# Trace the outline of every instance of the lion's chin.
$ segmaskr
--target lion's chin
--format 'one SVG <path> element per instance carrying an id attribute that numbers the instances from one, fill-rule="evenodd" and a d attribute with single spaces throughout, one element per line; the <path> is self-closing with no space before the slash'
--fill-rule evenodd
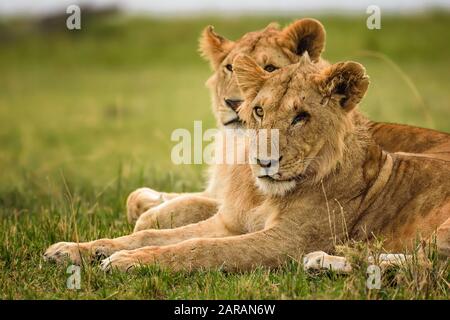
<path id="1" fill-rule="evenodd" d="M 256 178 L 256 183 L 258 187 L 264 194 L 271 195 L 283 196 L 292 190 L 296 187 L 296 181 L 294 180 L 282 181 L 277 181 L 269 179 L 263 178 Z"/>

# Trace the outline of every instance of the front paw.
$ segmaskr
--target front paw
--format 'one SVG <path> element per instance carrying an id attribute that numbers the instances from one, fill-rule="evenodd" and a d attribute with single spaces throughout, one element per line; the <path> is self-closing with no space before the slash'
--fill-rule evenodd
<path id="1" fill-rule="evenodd" d="M 139 261 L 137 261 L 131 251 L 127 250 L 122 250 L 124 251 L 119 251 L 113 254 L 101 262 L 100 266 L 103 271 L 110 271 L 113 269 L 117 269 L 120 271 L 126 272 L 130 271 L 138 265 L 139 265 Z"/>
<path id="2" fill-rule="evenodd" d="M 116 245 L 113 240 L 105 239 L 106 240 L 100 239 L 102 240 L 98 240 L 94 241 L 92 245 L 91 244 L 90 258 L 96 261 L 100 261 L 112 255 L 112 254 L 121 250 L 121 247 Z"/>
<path id="3" fill-rule="evenodd" d="M 149 247 L 145 249 L 127 250 L 118 251 L 102 261 L 100 266 L 103 271 L 110 271 L 113 269 L 117 269 L 120 271 L 126 272 L 130 271 L 136 267 L 143 265 L 148 265 L 156 262 L 156 251 L 158 251 L 157 247 Z"/>
<path id="4" fill-rule="evenodd" d="M 329 255 L 322 251 L 316 251 L 306 254 L 303 258 L 303 267 L 305 271 L 310 270 L 319 270 L 323 269 L 323 265 L 325 257 Z"/>
<path id="5" fill-rule="evenodd" d="M 139 188 L 130 194 L 127 199 L 127 217 L 129 222 L 132 223 L 136 221 L 144 212 L 164 202 L 164 194 L 149 188 Z"/>
<path id="6" fill-rule="evenodd" d="M 81 265 L 82 259 L 82 254 L 86 252 L 86 249 L 82 245 L 78 243 L 68 242 L 60 242 L 55 244 L 54 244 L 49 247 L 44 254 L 44 260 L 59 263 L 61 263 L 69 261 L 77 265 Z"/>
<path id="7" fill-rule="evenodd" d="M 348 273 L 352 271 L 351 266 L 345 257 L 333 256 L 326 253 L 322 251 L 316 251 L 308 254 L 304 256 L 303 261 L 303 267 L 305 271 L 312 270 L 331 270 L 338 273 Z"/>

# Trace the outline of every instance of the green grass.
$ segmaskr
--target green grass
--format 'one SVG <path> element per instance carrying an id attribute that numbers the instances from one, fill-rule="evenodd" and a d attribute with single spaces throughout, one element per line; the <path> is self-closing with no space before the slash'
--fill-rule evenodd
<path id="1" fill-rule="evenodd" d="M 197 191 L 203 186 L 203 166 L 175 166 L 170 162 L 171 130 L 182 127 L 192 130 L 194 120 L 203 120 L 204 129 L 214 126 L 209 95 L 204 84 L 210 72 L 206 63 L 196 53 L 197 38 L 204 25 L 213 24 L 218 32 L 232 39 L 275 20 L 285 23 L 293 19 L 282 18 L 154 20 L 113 16 L 86 20 L 82 32 L 68 32 L 64 27 L 48 29 L 23 21 L 0 22 L 0 299 L 115 298 L 237 298 L 312 299 L 331 298 L 424 299 L 429 298 L 448 299 L 449 265 L 432 258 L 429 268 L 408 267 L 386 277 L 382 290 L 368 291 L 365 286 L 365 267 L 360 267 L 353 275 L 345 277 L 327 273 L 307 274 L 294 262 L 276 271 L 261 269 L 245 274 L 229 274 L 218 272 L 173 273 L 155 268 L 147 268 L 131 274 L 105 274 L 95 267 L 87 266 L 82 271 L 82 288 L 78 291 L 66 290 L 66 267 L 45 264 L 40 256 L 51 243 L 64 240 L 70 241 L 119 236 L 131 231 L 124 214 L 124 202 L 129 192 L 143 185 L 166 191 Z M 320 18 L 327 29 L 328 40 L 325 57 L 331 61 L 351 59 L 363 62 L 371 79 L 369 92 L 361 107 L 374 120 L 408 123 L 450 132 L 450 73 L 449 44 L 445 37 L 450 27 L 450 15 L 426 14 L 418 17 L 383 17 L 381 31 L 366 30 L 364 17 L 343 18 L 327 17 Z M 399 67 L 401 72 L 392 66 L 389 60 Z"/>

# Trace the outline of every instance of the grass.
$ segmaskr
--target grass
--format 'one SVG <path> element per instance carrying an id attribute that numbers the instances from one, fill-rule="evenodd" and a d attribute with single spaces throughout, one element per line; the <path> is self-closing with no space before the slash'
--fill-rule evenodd
<path id="1" fill-rule="evenodd" d="M 193 128 L 193 121 L 203 119 L 203 129 L 214 127 L 209 95 L 203 84 L 210 73 L 206 63 L 199 58 L 196 49 L 197 38 L 204 25 L 214 24 L 218 32 L 232 39 L 275 20 L 285 23 L 293 19 L 268 17 L 229 19 L 207 18 L 176 20 L 160 20 L 108 16 L 84 21 L 82 32 L 68 32 L 63 23 L 50 28 L 28 21 L 0 21 L 0 299 L 195 299 L 263 298 L 268 299 L 448 299 L 450 277 L 448 262 L 438 261 L 431 250 L 428 267 L 408 266 L 385 276 L 381 290 L 367 290 L 365 269 L 361 258 L 356 273 L 345 277 L 329 273 L 307 274 L 293 261 L 279 270 L 259 269 L 251 273 L 229 274 L 218 271 L 187 273 L 174 273 L 151 266 L 130 274 L 105 274 L 92 265 L 82 269 L 81 291 L 66 290 L 66 267 L 45 264 L 41 257 L 46 247 L 57 241 L 70 241 L 119 236 L 131 231 L 124 214 L 124 202 L 129 192 L 143 185 L 166 191 L 193 191 L 202 189 L 204 165 L 176 166 L 170 162 L 170 134 L 176 128 Z M 450 27 L 450 15 L 429 13 L 412 17 L 383 17 L 381 31 L 366 30 L 364 17 L 322 17 L 328 36 L 325 57 L 332 61 L 351 59 L 363 62 L 371 78 L 371 87 L 361 107 L 372 119 L 426 126 L 450 132 L 449 43 L 443 39 Z M 367 248 L 360 248 L 358 252 L 361 256 Z"/>

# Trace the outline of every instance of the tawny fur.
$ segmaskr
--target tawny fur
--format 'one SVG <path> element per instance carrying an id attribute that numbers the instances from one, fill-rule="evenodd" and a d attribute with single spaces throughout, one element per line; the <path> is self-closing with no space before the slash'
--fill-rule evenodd
<path id="1" fill-rule="evenodd" d="M 280 153 L 283 157 L 276 177 L 263 181 L 266 186 L 264 196 L 256 185 L 258 164 L 230 165 L 217 165 L 216 179 L 222 182 L 223 198 L 216 215 L 201 222 L 169 230 L 143 230 L 130 235 L 114 239 L 103 239 L 85 243 L 61 243 L 50 246 L 45 255 L 47 259 L 60 261 L 67 257 L 76 264 L 81 262 L 81 254 L 110 256 L 101 262 L 104 269 L 117 268 L 127 271 L 137 265 L 156 263 L 174 270 L 208 268 L 222 268 L 228 270 L 248 270 L 260 265 L 271 267 L 278 266 L 289 258 L 300 259 L 303 253 L 320 250 L 329 252 L 334 250 L 335 245 L 348 239 L 369 240 L 374 236 L 383 237 L 386 250 L 402 251 L 411 246 L 417 237 L 428 238 L 437 230 L 439 252 L 447 256 L 449 251 L 450 187 L 450 163 L 444 160 L 391 153 L 382 150 L 371 137 L 367 120 L 359 112 L 357 106 L 369 85 L 363 66 L 353 62 L 341 63 L 327 67 L 310 61 L 305 57 L 299 64 L 291 65 L 270 75 L 260 71 L 259 66 L 248 57 L 239 57 L 234 63 L 239 83 L 263 75 L 263 81 L 255 81 L 255 87 L 242 90 L 246 99 L 240 110 L 240 115 L 248 128 L 280 130 Z M 292 188 L 280 196 L 275 185 L 284 181 L 293 181 Z M 311 116 L 293 125 L 292 119 L 300 112 L 306 112 Z M 262 107 L 265 113 L 258 119 L 252 111 L 257 106 Z M 314 161 L 303 161 L 313 156 Z"/>
<path id="2" fill-rule="evenodd" d="M 226 105 L 225 99 L 244 100 L 241 91 L 238 87 L 234 73 L 226 68 L 227 64 L 233 66 L 233 59 L 240 54 L 246 54 L 256 61 L 259 66 L 264 67 L 271 65 L 278 68 L 298 62 L 301 56 L 306 52 L 314 62 L 327 66 L 328 62 L 320 58 L 325 46 L 325 31 L 321 23 L 313 19 L 301 19 L 280 30 L 276 24 L 269 24 L 264 30 L 246 33 L 242 38 L 236 41 L 231 41 L 215 33 L 211 27 L 205 28 L 200 39 L 200 44 L 199 48 L 202 56 L 210 62 L 214 72 L 207 83 L 211 92 L 213 111 L 219 128 L 238 128 L 242 126 L 236 111 Z M 184 201 L 189 201 L 189 209 L 183 205 L 174 210 L 174 206 L 170 206 L 170 210 L 158 204 L 181 195 L 172 193 L 161 193 L 161 197 L 155 201 L 153 193 L 159 193 L 154 190 L 143 188 L 137 190 L 130 195 L 127 204 L 127 211 L 128 219 L 132 224 L 143 214 L 143 218 L 137 223 L 136 230 L 143 230 L 157 226 L 164 229 L 177 227 L 204 220 L 217 212 L 214 206 L 208 205 L 212 201 L 205 198 L 215 199 L 217 206 L 222 200 L 223 196 L 222 183 L 218 179 L 217 166 L 211 166 L 207 190 L 194 194 L 184 194 Z M 450 140 L 448 134 L 432 130 L 403 125 L 372 122 L 368 121 L 369 132 L 377 143 L 386 151 L 416 153 L 421 156 L 438 158 L 450 160 Z M 280 193 L 286 188 L 279 184 Z M 198 204 L 198 209 L 193 211 L 194 203 Z M 191 200 L 185 199 L 190 195 L 194 196 Z"/>
<path id="3" fill-rule="evenodd" d="M 233 71 L 228 70 L 226 66 L 233 64 L 233 59 L 238 55 L 244 53 L 249 55 L 263 67 L 271 65 L 277 68 L 298 62 L 301 55 L 306 51 L 318 63 L 328 64 L 319 57 L 325 46 L 325 29 L 319 21 L 312 19 L 300 19 L 280 30 L 277 24 L 271 23 L 264 30 L 246 33 L 241 39 L 234 42 L 219 35 L 209 26 L 204 29 L 199 42 L 199 50 L 202 56 L 209 61 L 214 72 L 206 83 L 211 92 L 213 112 L 219 128 L 242 128 L 237 112 L 225 104 L 225 99 L 238 100 L 243 100 L 241 91 L 238 87 Z M 156 201 L 152 200 L 150 194 L 157 192 L 148 188 L 141 188 L 132 193 L 127 202 L 127 218 L 133 224 L 143 214 L 142 220 L 138 222 L 135 230 L 140 230 L 152 228 L 157 224 L 161 229 L 177 227 L 203 220 L 205 216 L 213 216 L 217 210 L 205 211 L 200 209 L 210 207 L 200 202 L 206 198 L 214 199 L 219 203 L 222 197 L 222 183 L 216 179 L 217 166 L 210 166 L 208 187 L 200 193 L 183 195 L 202 196 L 196 199 L 199 207 L 198 215 L 190 209 L 188 213 L 180 206 L 178 212 L 170 218 L 166 217 L 167 209 L 157 206 L 167 199 L 173 199 L 180 194 L 162 193 L 161 200 Z M 170 220 L 170 224 L 165 223 Z"/>

